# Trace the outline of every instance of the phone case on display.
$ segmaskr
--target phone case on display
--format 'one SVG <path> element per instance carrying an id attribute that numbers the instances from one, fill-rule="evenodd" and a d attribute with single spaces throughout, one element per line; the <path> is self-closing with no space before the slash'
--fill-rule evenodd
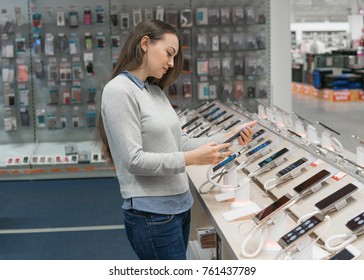
<path id="1" fill-rule="evenodd" d="M 91 25 L 92 23 L 92 16 L 90 8 L 85 8 L 84 13 L 84 25 Z"/>

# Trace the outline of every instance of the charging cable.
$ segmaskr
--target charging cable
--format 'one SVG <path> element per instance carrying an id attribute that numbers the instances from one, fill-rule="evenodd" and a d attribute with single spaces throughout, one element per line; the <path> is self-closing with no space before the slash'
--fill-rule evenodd
<path id="1" fill-rule="evenodd" d="M 311 217 L 321 212 L 317 209 L 313 211 L 302 216 L 297 220 L 297 224 L 301 224 L 302 222 L 303 221 L 310 217 Z"/>
<path id="2" fill-rule="evenodd" d="M 232 188 L 232 190 L 236 190 L 241 186 L 237 185 L 235 186 L 229 185 L 224 185 L 219 183 L 223 176 L 236 169 L 238 164 L 235 160 L 248 148 L 246 147 L 245 147 L 240 150 L 234 154 L 230 155 L 225 161 L 227 160 L 229 161 L 223 168 L 220 172 L 213 174 L 214 170 L 219 164 L 216 166 L 210 166 L 207 172 L 207 181 L 203 182 L 200 186 L 198 191 L 202 194 L 210 193 L 213 189 L 217 187 L 220 188 Z M 209 190 L 205 191 L 203 189 L 204 186 L 209 183 L 213 184 L 212 185 Z M 225 162 L 223 160 L 220 164 Z M 219 178 L 216 180 L 214 179 Z M 228 160 L 230 159 L 231 161 Z"/>
<path id="3" fill-rule="evenodd" d="M 303 169 L 313 160 L 310 159 L 306 159 L 305 162 L 307 163 L 304 163 L 298 166 L 288 173 L 287 173 L 282 176 L 267 180 L 264 184 L 264 188 L 266 191 L 270 191 L 271 190 L 280 184 L 281 184 L 291 179 L 293 179 L 297 177 L 301 174 Z M 292 165 L 293 164 L 289 165 L 292 166 Z"/>
<path id="4" fill-rule="evenodd" d="M 254 258 L 258 256 L 262 250 L 268 234 L 268 227 L 275 224 L 277 225 L 282 219 L 283 215 L 277 215 L 277 213 L 271 216 L 268 220 L 262 223 L 255 226 L 247 236 L 244 240 L 241 246 L 241 253 L 243 257 L 248 258 Z M 252 253 L 248 253 L 246 249 L 247 246 L 252 237 L 255 236 L 256 232 L 260 229 L 261 233 L 259 243 L 257 249 Z M 293 205 L 297 201 L 293 198 L 292 201 L 288 203 L 285 207 L 278 211 L 284 213 L 284 211 Z"/>
<path id="5" fill-rule="evenodd" d="M 301 174 L 301 170 L 295 170 L 297 171 L 292 171 L 292 172 L 283 177 L 270 179 L 265 182 L 264 184 L 264 188 L 266 191 L 270 191 L 271 190 L 277 186 L 291 179 L 293 179 L 297 177 Z"/>
<path id="6" fill-rule="evenodd" d="M 359 231 L 354 233 L 353 232 L 346 234 L 341 234 L 332 236 L 326 240 L 324 247 L 324 248 L 330 252 L 335 252 L 341 250 L 348 245 L 358 238 L 358 236 L 364 233 L 364 231 L 363 229 Z M 342 240 L 342 242 L 335 245 L 336 246 L 331 245 L 334 240 L 336 244 L 337 242 L 337 240 Z"/>
<path id="7" fill-rule="evenodd" d="M 268 233 L 268 226 L 266 223 L 262 223 L 264 224 L 256 225 L 253 229 L 244 240 L 241 246 L 241 253 L 243 257 L 248 258 L 254 258 L 258 256 L 262 250 Z M 260 231 L 260 240 L 257 249 L 252 253 L 247 252 L 246 248 L 248 244 L 252 237 L 259 233 Z"/>
<path id="8" fill-rule="evenodd" d="M 225 185 L 219 184 L 219 183 L 223 177 L 224 176 L 235 169 L 237 165 L 235 162 L 231 162 L 233 163 L 229 164 L 222 169 L 219 173 L 213 174 L 213 166 L 210 166 L 207 172 L 207 181 L 203 182 L 200 186 L 198 191 L 202 194 L 206 194 L 211 192 L 211 191 L 217 187 L 222 188 L 234 188 L 234 186 L 229 185 Z M 204 186 L 209 183 L 213 185 L 206 191 L 203 190 Z M 239 188 L 239 186 L 235 186 L 235 189 Z M 214 179 L 219 178 L 216 180 Z"/>
<path id="9" fill-rule="evenodd" d="M 353 234 L 354 233 L 351 233 L 347 234 L 341 234 L 332 236 L 326 240 L 324 247 L 327 251 L 331 252 L 335 252 L 340 250 L 342 249 L 357 239 L 357 235 Z M 338 241 L 336 240 L 342 240 L 342 242 L 334 246 L 330 244 L 334 241 Z"/>

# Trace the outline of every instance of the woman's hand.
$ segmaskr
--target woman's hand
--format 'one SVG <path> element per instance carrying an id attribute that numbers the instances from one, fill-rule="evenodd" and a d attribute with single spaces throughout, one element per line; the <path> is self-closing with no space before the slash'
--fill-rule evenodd
<path id="1" fill-rule="evenodd" d="M 216 164 L 226 157 L 232 154 L 232 151 L 228 150 L 232 143 L 220 144 L 216 144 L 215 142 L 211 142 L 193 150 L 184 153 L 185 157 L 185 164 L 186 166 L 195 164 L 200 165 Z"/>
<path id="2" fill-rule="evenodd" d="M 232 136 L 240 131 L 241 131 L 240 136 L 242 137 L 238 137 L 238 141 L 241 146 L 248 144 L 250 141 L 251 143 L 253 133 L 254 133 L 251 127 L 255 126 L 257 122 L 256 120 L 251 122 L 239 125 L 235 127 L 227 133 L 224 134 L 224 141 L 228 139 Z M 245 129 L 242 131 L 243 127 Z"/>

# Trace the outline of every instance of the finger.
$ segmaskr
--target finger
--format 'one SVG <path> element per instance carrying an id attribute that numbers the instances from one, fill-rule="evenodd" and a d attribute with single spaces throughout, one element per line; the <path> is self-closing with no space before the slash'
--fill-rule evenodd
<path id="1" fill-rule="evenodd" d="M 229 156 L 233 153 L 233 152 L 229 150 L 225 152 L 222 152 L 223 158 L 225 158 Z"/>
<path id="2" fill-rule="evenodd" d="M 257 124 L 257 120 L 254 120 L 254 121 L 247 123 L 246 123 L 242 125 L 247 126 L 251 127 L 256 125 Z"/>
<path id="3" fill-rule="evenodd" d="M 250 137 L 249 137 L 244 133 L 242 131 L 241 136 L 240 138 L 239 136 L 239 141 L 240 145 L 243 145 L 248 143 L 249 141 L 250 143 Z"/>
<path id="4" fill-rule="evenodd" d="M 246 136 L 246 138 L 247 136 L 250 141 L 253 135 L 253 133 L 254 131 L 250 128 L 248 128 L 243 131 Z"/>
<path id="5" fill-rule="evenodd" d="M 215 156 L 215 160 L 217 160 L 217 162 L 221 162 L 223 160 L 227 157 L 231 155 L 233 152 L 229 150 L 227 151 L 218 151 Z"/>
<path id="6" fill-rule="evenodd" d="M 249 138 L 251 138 L 253 133 L 253 131 L 250 127 L 246 127 L 242 132 L 243 133 Z"/>
<path id="7" fill-rule="evenodd" d="M 210 146 L 215 146 L 219 145 L 215 142 L 211 142 L 207 144 Z"/>
<path id="8" fill-rule="evenodd" d="M 217 145 L 217 151 L 218 151 L 222 150 L 227 149 L 232 146 L 232 143 L 227 143 L 223 144 Z"/>

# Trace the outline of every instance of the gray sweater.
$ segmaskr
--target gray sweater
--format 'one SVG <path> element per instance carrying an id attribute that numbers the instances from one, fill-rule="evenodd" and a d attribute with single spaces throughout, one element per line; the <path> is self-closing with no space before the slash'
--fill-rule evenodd
<path id="1" fill-rule="evenodd" d="M 163 196 L 180 194 L 186 192 L 189 186 L 186 172 L 183 152 L 194 149 L 206 143 L 214 141 L 220 144 L 223 140 L 223 136 L 197 138 L 189 138 L 181 129 L 181 125 L 178 118 L 163 91 L 157 85 L 147 84 L 147 89 L 142 90 L 132 81 L 124 75 L 119 75 L 107 83 L 103 91 L 101 110 L 104 125 L 114 162 L 123 198 L 147 196 Z"/>

